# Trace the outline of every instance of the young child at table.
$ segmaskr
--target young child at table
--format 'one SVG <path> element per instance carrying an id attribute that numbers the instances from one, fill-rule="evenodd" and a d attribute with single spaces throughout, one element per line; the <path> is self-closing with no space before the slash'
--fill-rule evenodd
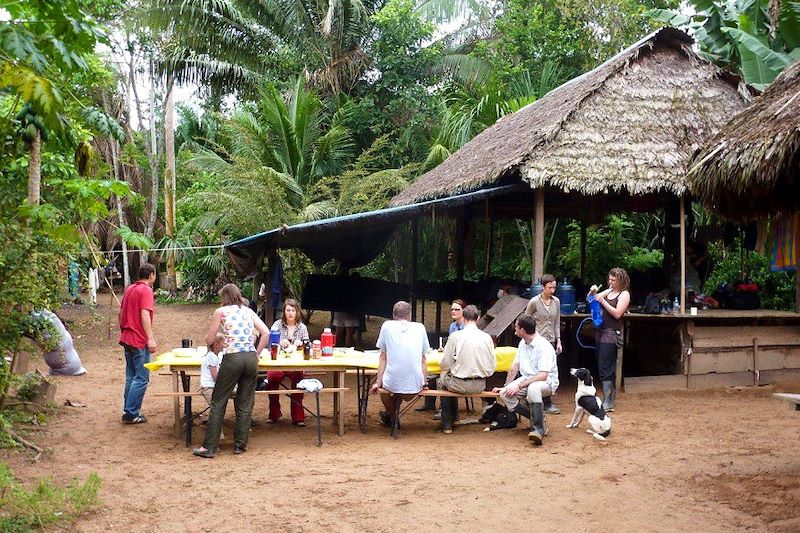
<path id="1" fill-rule="evenodd" d="M 206 354 L 202 358 L 201 362 L 200 383 L 200 391 L 210 407 L 213 393 L 222 356 L 221 352 L 224 347 L 224 335 L 218 332 L 214 344 L 208 347 Z M 221 439 L 224 439 L 224 434 L 221 434 Z"/>

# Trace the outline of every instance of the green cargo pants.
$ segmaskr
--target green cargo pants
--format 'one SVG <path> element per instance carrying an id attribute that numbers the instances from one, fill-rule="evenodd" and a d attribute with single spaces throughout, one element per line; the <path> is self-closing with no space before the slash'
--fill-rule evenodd
<path id="1" fill-rule="evenodd" d="M 256 352 L 225 353 L 222 360 L 211 400 L 210 412 L 203 447 L 213 452 L 217 451 L 220 435 L 229 397 L 234 387 L 238 385 L 236 395 L 234 399 L 235 417 L 234 446 L 242 448 L 246 448 L 248 440 L 256 386 L 258 358 Z"/>

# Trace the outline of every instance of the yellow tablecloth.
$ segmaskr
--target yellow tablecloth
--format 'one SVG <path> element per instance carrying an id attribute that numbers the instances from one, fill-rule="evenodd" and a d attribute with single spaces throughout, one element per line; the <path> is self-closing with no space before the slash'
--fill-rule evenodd
<path id="1" fill-rule="evenodd" d="M 265 349 L 259 361 L 259 368 L 295 366 L 307 368 L 312 367 L 324 368 L 347 367 L 356 368 L 377 369 L 379 362 L 378 356 L 375 352 L 366 353 L 358 351 L 352 351 L 344 352 L 334 351 L 333 356 L 318 359 L 304 360 L 300 357 L 282 358 L 273 361 Z M 156 371 L 165 366 L 201 366 L 201 357 L 199 353 L 192 355 L 187 352 L 178 353 L 171 351 L 160 355 L 157 359 L 146 364 L 145 367 L 152 371 Z M 504 372 L 509 370 L 516 353 L 516 347 L 496 347 L 495 354 L 497 362 L 496 371 Z M 441 352 L 433 350 L 426 355 L 428 373 L 437 374 L 441 372 L 439 365 L 442 356 Z"/>

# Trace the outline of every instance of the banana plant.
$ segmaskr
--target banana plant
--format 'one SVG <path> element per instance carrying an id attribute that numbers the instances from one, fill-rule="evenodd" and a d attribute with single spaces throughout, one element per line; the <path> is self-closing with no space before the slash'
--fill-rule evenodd
<path id="1" fill-rule="evenodd" d="M 694 14 L 674 10 L 656 9 L 648 12 L 647 16 L 671 26 L 687 31 L 695 37 L 700 45 L 701 53 L 711 60 L 741 75 L 745 82 L 760 90 L 764 90 L 785 68 L 800 58 L 800 2 L 757 0 L 730 0 L 723 2 L 708 0 L 692 0 L 688 3 L 694 8 Z"/>

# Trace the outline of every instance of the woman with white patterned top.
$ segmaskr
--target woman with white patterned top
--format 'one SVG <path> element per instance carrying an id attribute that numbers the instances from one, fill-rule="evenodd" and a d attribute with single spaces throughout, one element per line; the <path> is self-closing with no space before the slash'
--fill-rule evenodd
<path id="1" fill-rule="evenodd" d="M 215 311 L 212 317 L 206 340 L 209 347 L 215 342 L 217 333 L 221 331 L 224 336 L 224 356 L 220 365 L 212 397 L 209 417 L 203 446 L 194 450 L 194 455 L 207 458 L 213 458 L 218 449 L 220 434 L 229 397 L 235 386 L 237 390 L 234 402 L 235 411 L 234 454 L 240 454 L 246 450 L 254 401 L 257 375 L 258 355 L 264 348 L 269 338 L 269 330 L 260 318 L 246 305 L 237 286 L 233 284 L 227 284 L 220 291 L 222 306 Z M 254 346 L 257 332 L 260 336 L 258 346 Z"/>

